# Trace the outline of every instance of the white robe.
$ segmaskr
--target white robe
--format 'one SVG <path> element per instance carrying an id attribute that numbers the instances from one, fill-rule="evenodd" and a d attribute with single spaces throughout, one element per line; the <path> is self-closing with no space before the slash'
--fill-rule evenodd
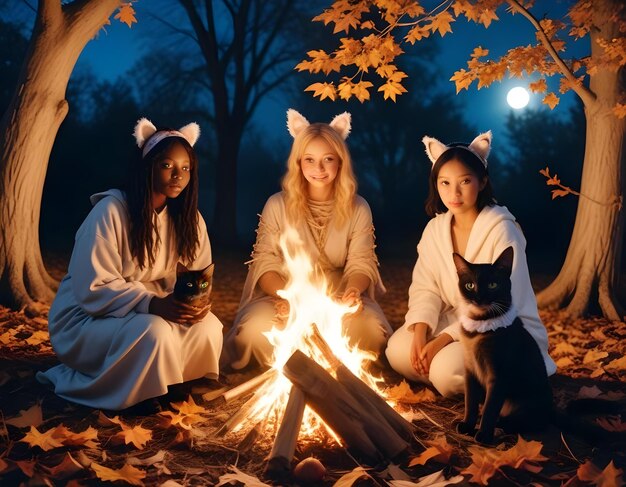
<path id="1" fill-rule="evenodd" d="M 344 330 L 353 343 L 366 350 L 381 352 L 392 330 L 375 298 L 385 292 L 378 268 L 378 260 L 375 252 L 374 233 L 371 211 L 366 201 L 357 194 L 354 204 L 354 211 L 349 221 L 339 228 L 330 219 L 324 251 L 334 269 L 326 274 L 332 289 L 342 293 L 351 275 L 363 274 L 370 278 L 370 286 L 362 297 L 363 310 L 344 319 Z M 262 366 L 271 362 L 272 347 L 263 333 L 268 331 L 276 324 L 272 297 L 265 294 L 258 284 L 259 278 L 267 272 L 273 271 L 286 278 L 282 253 L 278 239 L 288 223 L 283 193 L 276 193 L 269 198 L 262 212 L 251 262 L 245 283 L 238 311 L 233 326 L 225 338 L 224 360 L 236 370 L 245 367 L 253 355 Z M 313 262 L 318 262 L 320 253 L 304 218 L 296 224 L 296 229 Z"/>
<path id="2" fill-rule="evenodd" d="M 418 258 L 414 268 L 409 293 L 409 303 L 404 325 L 396 331 L 389 341 L 386 353 L 390 363 L 395 370 L 412 380 L 421 380 L 410 364 L 412 337 L 412 325 L 419 322 L 427 323 L 430 328 L 429 338 L 444 332 L 448 334 L 456 341 L 440 351 L 457 357 L 456 361 L 451 359 L 432 361 L 429 379 L 443 393 L 462 392 L 463 380 L 462 350 L 458 342 L 460 336 L 459 305 L 461 298 L 458 286 L 458 277 L 452 256 L 453 250 L 451 231 L 452 214 L 447 212 L 438 215 L 427 224 L 417 248 Z M 506 207 L 496 205 L 492 207 L 487 206 L 480 212 L 470 232 L 464 258 L 473 263 L 491 263 L 509 246 L 513 246 L 514 258 L 511 277 L 512 285 L 512 304 L 527 330 L 537 343 L 544 359 L 548 376 L 556 373 L 556 365 L 548 353 L 548 341 L 547 332 L 538 314 L 536 298 L 532 288 L 525 255 L 526 242 L 520 227 Z"/>
<path id="3" fill-rule="evenodd" d="M 167 393 L 167 386 L 202 377 L 218 378 L 218 364 L 222 343 L 222 324 L 211 312 L 200 322 L 190 326 L 180 325 L 148 313 L 149 303 L 154 296 L 164 297 L 172 292 L 176 279 L 176 265 L 179 260 L 166 206 L 156 217 L 160 238 L 154 265 L 140 269 L 135 258 L 131 255 L 129 243 L 129 218 L 123 193 L 117 189 L 91 196 L 93 208 L 77 232 L 67 274 L 62 281 L 49 313 L 49 328 L 51 343 L 61 363 L 36 377 L 42 382 L 52 384 L 56 394 L 69 400 L 92 407 L 115 410 L 123 409 L 146 399 Z M 203 218 L 198 214 L 199 247 L 194 262 L 182 262 L 191 269 L 202 269 L 212 262 L 210 243 Z"/>

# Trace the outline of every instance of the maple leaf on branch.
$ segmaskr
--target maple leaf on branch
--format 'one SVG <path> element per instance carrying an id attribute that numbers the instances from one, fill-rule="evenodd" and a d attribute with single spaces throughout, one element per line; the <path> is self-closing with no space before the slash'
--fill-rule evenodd
<path id="1" fill-rule="evenodd" d="M 113 17 L 123 23 L 127 24 L 130 29 L 133 23 L 136 23 L 137 21 L 135 17 L 135 11 L 133 7 L 132 3 L 125 3 L 120 6 L 118 13 Z"/>

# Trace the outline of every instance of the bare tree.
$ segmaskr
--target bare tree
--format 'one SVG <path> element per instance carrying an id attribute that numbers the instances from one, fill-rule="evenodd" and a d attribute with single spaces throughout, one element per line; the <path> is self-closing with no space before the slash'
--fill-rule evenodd
<path id="1" fill-rule="evenodd" d="M 216 205 L 211 231 L 215 239 L 223 243 L 234 243 L 236 239 L 237 165 L 242 137 L 246 127 L 262 99 L 282 84 L 293 72 L 293 67 L 301 53 L 294 40 L 299 37 L 288 34 L 295 24 L 297 2 L 293 0 L 222 0 L 221 4 L 210 0 L 200 2 L 191 0 L 179 0 L 191 22 L 194 38 L 201 51 L 213 107 L 213 119 L 217 142 L 216 155 Z"/>
<path id="2" fill-rule="evenodd" d="M 1 145 L 0 150 L 0 302 L 19 308 L 24 308 L 37 313 L 38 303 L 50 303 L 58 283 L 46 271 L 41 254 L 39 239 L 39 221 L 43 188 L 49 157 L 57 132 L 69 109 L 65 94 L 69 79 L 79 55 L 88 41 L 92 39 L 120 4 L 122 0 L 79 0 L 63 3 L 59 0 L 39 0 L 35 23 L 26 56 L 15 92 L 0 122 Z"/>

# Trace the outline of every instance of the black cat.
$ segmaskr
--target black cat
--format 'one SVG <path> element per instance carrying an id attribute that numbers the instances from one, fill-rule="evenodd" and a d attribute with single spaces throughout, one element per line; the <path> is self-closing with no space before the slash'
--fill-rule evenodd
<path id="1" fill-rule="evenodd" d="M 461 319 L 466 378 L 465 387 L 465 412 L 463 420 L 457 424 L 457 432 L 464 434 L 474 434 L 478 443 L 493 444 L 495 425 L 510 433 L 542 431 L 551 423 L 562 429 L 578 434 L 591 442 L 624 439 L 624 434 L 615 434 L 583 420 L 556 410 L 544 360 L 537 343 L 528 332 L 512 306 L 511 285 L 511 274 L 514 253 L 512 247 L 507 247 L 493 264 L 472 264 L 458 254 L 453 255 L 459 278 L 459 288 L 464 301 L 464 314 Z M 578 400 L 579 411 L 595 407 L 604 412 L 616 412 L 620 406 L 610 401 L 592 400 Z M 479 429 L 475 430 L 481 402 L 483 407 Z"/>
<path id="2" fill-rule="evenodd" d="M 208 303 L 212 288 L 214 264 L 211 264 L 204 269 L 200 270 L 189 270 L 182 263 L 177 263 L 177 278 L 174 290 L 174 296 L 177 300 L 182 301 L 195 306 L 204 306 Z"/>

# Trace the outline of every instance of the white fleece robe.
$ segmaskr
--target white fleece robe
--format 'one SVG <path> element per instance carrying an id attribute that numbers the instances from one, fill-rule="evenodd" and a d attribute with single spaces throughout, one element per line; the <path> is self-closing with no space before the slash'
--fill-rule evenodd
<path id="1" fill-rule="evenodd" d="M 91 196 L 93 208 L 77 232 L 67 274 L 62 281 L 49 313 L 49 329 L 51 342 L 61 364 L 37 375 L 40 382 L 51 384 L 58 395 L 71 401 L 93 407 L 114 410 L 123 409 L 146 399 L 167 393 L 167 386 L 202 377 L 218 378 L 218 364 L 222 343 L 222 323 L 211 313 L 195 325 L 188 326 L 170 322 L 148 312 L 150 300 L 155 296 L 164 297 L 172 292 L 176 279 L 177 254 L 173 232 L 166 207 L 156 216 L 160 239 L 154 265 L 140 269 L 129 248 L 129 218 L 123 193 L 117 189 Z M 211 249 L 205 222 L 198 213 L 199 247 L 195 261 L 183 263 L 191 269 L 202 269 L 212 262 Z"/>
<path id="2" fill-rule="evenodd" d="M 396 331 L 389 341 L 386 354 L 391 366 L 410 380 L 430 381 L 444 396 L 463 392 L 464 380 L 463 351 L 459 341 L 461 329 L 459 307 L 461 296 L 458 287 L 458 277 L 452 256 L 453 250 L 451 231 L 452 214 L 448 212 L 438 215 L 427 224 L 417 248 L 418 258 L 414 268 L 409 293 L 409 303 L 404 325 Z M 514 256 L 511 278 L 512 284 L 512 304 L 525 327 L 537 343 L 544 359 L 548 375 L 556 373 L 556 365 L 548 353 L 548 339 L 546 329 L 539 317 L 535 295 L 532 288 L 525 255 L 526 242 L 520 227 L 506 207 L 496 205 L 492 207 L 487 206 L 479 214 L 470 232 L 464 258 L 473 263 L 491 263 L 509 246 L 513 246 Z M 428 339 L 444 332 L 451 336 L 454 342 L 446 346 L 433 358 L 428 378 L 420 377 L 411 365 L 411 354 L 413 325 L 419 322 L 427 323 L 430 328 Z"/>
<path id="3" fill-rule="evenodd" d="M 271 363 L 273 348 L 263 333 L 270 331 L 273 325 L 281 325 L 276 321 L 273 298 L 265 294 L 258 285 L 259 278 L 267 272 L 273 271 L 286 278 L 282 253 L 278 239 L 288 223 L 282 191 L 271 196 L 266 203 L 261 216 L 253 252 L 238 311 L 233 326 L 226 336 L 223 356 L 224 362 L 236 369 L 244 368 L 253 356 L 259 364 L 266 365 Z M 338 229 L 331 219 L 328 223 L 328 232 L 324 250 L 334 270 L 327 274 L 332 289 L 340 293 L 345 289 L 348 279 L 355 274 L 363 274 L 370 278 L 370 288 L 362 295 L 363 309 L 357 313 L 345 317 L 343 321 L 344 330 L 351 342 L 366 350 L 381 353 L 392 330 L 383 312 L 374 298 L 385 291 L 378 268 L 378 260 L 375 252 L 374 233 L 371 211 L 366 201 L 357 195 L 355 199 L 355 208 L 351 219 Z M 306 222 L 303 218 L 295 226 L 313 262 L 317 262 L 320 254 Z"/>

